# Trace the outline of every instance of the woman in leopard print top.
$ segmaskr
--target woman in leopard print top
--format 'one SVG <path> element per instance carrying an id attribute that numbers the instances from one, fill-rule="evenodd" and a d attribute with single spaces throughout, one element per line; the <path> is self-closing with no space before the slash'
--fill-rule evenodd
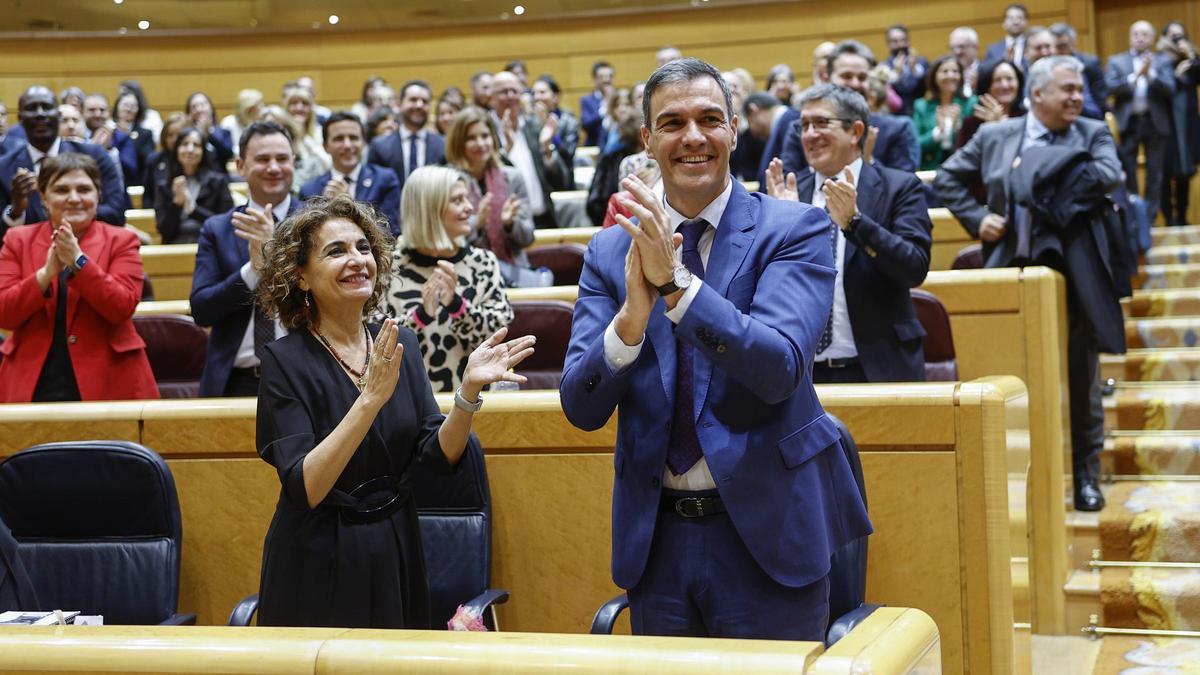
<path id="1" fill-rule="evenodd" d="M 468 358 L 474 349 L 497 330 L 511 323 L 513 316 L 496 256 L 491 251 L 466 245 L 465 238 L 471 231 L 470 218 L 474 211 L 469 201 L 465 176 L 457 170 L 434 166 L 419 168 L 408 177 L 402 198 L 401 215 L 404 233 L 396 248 L 391 284 L 386 297 L 388 315 L 402 322 L 416 333 L 424 362 L 435 391 L 452 392 L 460 385 Z"/>

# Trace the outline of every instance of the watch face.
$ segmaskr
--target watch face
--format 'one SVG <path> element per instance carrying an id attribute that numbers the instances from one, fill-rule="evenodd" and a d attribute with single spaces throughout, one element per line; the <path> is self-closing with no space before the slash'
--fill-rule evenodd
<path id="1" fill-rule="evenodd" d="M 673 282 L 679 289 L 685 289 L 689 287 L 693 277 L 692 273 L 684 265 L 677 265 L 673 271 Z"/>

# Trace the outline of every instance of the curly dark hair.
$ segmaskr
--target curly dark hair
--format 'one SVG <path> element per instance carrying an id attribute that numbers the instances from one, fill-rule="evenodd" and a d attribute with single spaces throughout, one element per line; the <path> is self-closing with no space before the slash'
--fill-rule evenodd
<path id="1" fill-rule="evenodd" d="M 303 210 L 295 213 L 278 226 L 272 238 L 264 244 L 265 265 L 257 289 L 258 300 L 267 316 L 278 316 L 282 324 L 290 330 L 306 329 L 319 319 L 316 303 L 305 306 L 306 292 L 299 290 L 300 270 L 309 262 L 316 236 L 322 225 L 333 219 L 344 218 L 358 226 L 366 236 L 377 270 L 373 291 L 363 310 L 364 317 L 379 313 L 383 296 L 390 283 L 394 245 L 385 219 L 367 205 L 355 201 L 345 194 L 332 199 L 318 197 L 308 200 Z"/>

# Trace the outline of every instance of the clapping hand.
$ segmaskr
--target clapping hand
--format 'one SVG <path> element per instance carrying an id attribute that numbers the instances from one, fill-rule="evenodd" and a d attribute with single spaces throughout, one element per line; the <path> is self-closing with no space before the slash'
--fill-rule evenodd
<path id="1" fill-rule="evenodd" d="M 534 352 L 535 337 L 531 335 L 522 336 L 502 343 L 507 334 L 508 328 L 500 328 L 469 355 L 463 376 L 462 395 L 468 400 L 477 400 L 479 392 L 487 385 L 500 381 L 523 383 L 528 379 L 511 371 Z"/>
<path id="2" fill-rule="evenodd" d="M 643 275 L 650 284 L 656 287 L 664 285 L 672 280 L 674 268 L 676 264 L 675 251 L 682 243 L 682 235 L 672 231 L 668 217 L 661 201 L 648 186 L 635 176 L 627 176 L 620 185 L 631 194 L 632 199 L 622 197 L 622 205 L 631 211 L 638 220 L 637 224 L 619 213 L 616 217 L 617 223 L 633 238 L 633 245 L 637 246 Z"/>
<path id="3" fill-rule="evenodd" d="M 504 111 L 501 126 L 501 131 L 503 135 L 504 145 L 504 149 L 509 150 L 513 147 L 515 136 L 519 129 L 519 118 L 517 109 L 514 107 Z"/>
<path id="4" fill-rule="evenodd" d="M 457 277 L 453 266 L 450 262 L 442 260 L 438 262 L 433 272 L 422 286 L 422 307 L 428 316 L 436 317 L 440 306 L 449 306 L 457 294 Z"/>
<path id="5" fill-rule="evenodd" d="M 11 198 L 11 205 L 15 213 L 23 214 L 27 207 L 28 201 L 28 196 L 37 192 L 37 177 L 31 170 L 21 167 L 15 172 L 10 192 Z"/>
<path id="6" fill-rule="evenodd" d="M 344 179 L 339 178 L 337 179 L 331 178 L 326 184 L 322 193 L 323 197 L 331 200 L 341 195 L 345 195 L 349 194 L 349 189 L 347 184 Z"/>
<path id="7" fill-rule="evenodd" d="M 64 219 L 53 233 L 53 248 L 60 264 L 59 271 L 69 267 L 73 267 L 78 258 L 83 254 L 76 236 L 70 224 Z"/>
<path id="8" fill-rule="evenodd" d="M 559 121 L 556 115 L 548 114 L 539 133 L 539 145 L 544 156 L 551 153 L 550 146 L 558 130 Z"/>
<path id="9" fill-rule="evenodd" d="M 248 206 L 244 212 L 234 211 L 232 215 L 232 223 L 234 227 L 236 236 L 248 242 L 250 261 L 255 272 L 261 272 L 265 263 L 263 245 L 273 235 L 274 227 L 273 205 L 267 204 L 262 211 Z"/>
<path id="10" fill-rule="evenodd" d="M 509 195 L 507 199 L 501 208 L 501 221 L 507 227 L 512 227 L 520 206 L 520 202 L 516 195 Z"/>
<path id="11" fill-rule="evenodd" d="M 789 171 L 785 180 L 783 169 L 783 164 L 781 158 L 775 157 L 769 163 L 765 176 L 766 185 L 764 186 L 768 196 L 787 201 L 800 201 L 795 173 Z"/>
<path id="12" fill-rule="evenodd" d="M 875 126 L 871 126 L 867 128 L 866 139 L 863 150 L 863 161 L 868 164 L 874 164 L 873 154 L 877 141 L 879 133 L 879 128 Z"/>
<path id="13" fill-rule="evenodd" d="M 181 175 L 174 178 L 171 183 L 173 200 L 174 205 L 181 208 L 185 206 L 188 200 L 187 183 L 186 177 Z"/>
<path id="14" fill-rule="evenodd" d="M 974 115 L 985 122 L 991 122 L 1006 119 L 1007 113 L 1004 106 L 991 95 L 985 93 L 979 98 L 974 110 Z"/>
<path id="15" fill-rule="evenodd" d="M 822 186 L 822 191 L 826 198 L 826 207 L 833 222 L 840 228 L 846 228 L 851 218 L 859 212 L 856 203 L 857 192 L 854 183 L 854 177 L 850 170 L 846 169 L 844 173 L 844 180 L 827 179 Z"/>
<path id="16" fill-rule="evenodd" d="M 981 220 L 979 231 L 979 237 L 982 241 L 991 243 L 997 241 L 1005 235 L 1007 222 L 1005 217 L 996 214 L 990 213 Z"/>
<path id="17" fill-rule="evenodd" d="M 384 322 L 375 339 L 366 374 L 366 383 L 362 390 L 362 396 L 365 402 L 376 410 L 382 407 L 391 397 L 398 381 L 400 367 L 405 349 L 398 341 L 398 328 L 394 319 L 388 318 Z"/>

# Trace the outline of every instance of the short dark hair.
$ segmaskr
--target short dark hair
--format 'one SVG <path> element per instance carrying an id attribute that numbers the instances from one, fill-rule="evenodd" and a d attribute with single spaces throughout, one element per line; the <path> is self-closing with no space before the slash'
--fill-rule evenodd
<path id="1" fill-rule="evenodd" d="M 474 87 L 482 78 L 486 76 L 490 77 L 491 73 L 487 71 L 481 70 L 476 72 L 471 76 L 470 81 L 471 86 Z"/>
<path id="2" fill-rule="evenodd" d="M 1029 17 L 1029 12 L 1027 8 L 1024 4 L 1020 3 L 1011 3 L 1005 7 L 1004 13 L 1007 14 L 1009 10 L 1015 9 L 1021 11 L 1027 21 Z"/>
<path id="3" fill-rule="evenodd" d="M 405 82 L 400 88 L 398 92 L 400 99 L 403 99 L 408 88 L 415 86 L 418 86 L 426 90 L 430 94 L 430 98 L 432 98 L 433 91 L 429 83 L 421 79 L 412 79 Z"/>
<path id="4" fill-rule="evenodd" d="M 757 91 L 746 96 L 743 102 L 743 113 L 748 115 L 752 106 L 759 110 L 766 110 L 782 104 L 780 100 L 767 92 Z"/>
<path id="5" fill-rule="evenodd" d="M 545 83 L 550 90 L 557 96 L 561 94 L 561 88 L 555 79 L 550 74 L 544 74 L 539 76 L 536 80 L 537 81 Z"/>
<path id="6" fill-rule="evenodd" d="M 283 135 L 287 141 L 290 149 L 293 141 L 291 133 L 284 127 L 277 123 L 272 121 L 257 121 L 252 123 L 244 129 L 239 140 L 239 158 L 244 160 L 247 147 L 250 140 L 256 137 L 278 134 Z"/>
<path id="7" fill-rule="evenodd" d="M 204 172 L 208 170 L 212 159 L 210 155 L 206 134 L 198 128 L 188 125 L 181 129 L 176 135 L 174 142 L 167 152 L 168 175 L 171 179 L 184 174 L 177 157 L 178 148 L 185 138 L 192 134 L 196 134 L 200 140 L 201 156 L 198 172 Z"/>
<path id="8" fill-rule="evenodd" d="M 381 77 L 373 75 L 367 78 L 364 82 L 360 98 L 360 102 L 367 106 L 371 90 L 376 86 L 382 84 L 386 84 L 386 81 Z"/>
<path id="9" fill-rule="evenodd" d="M 1016 97 L 1012 104 L 1012 108 L 1009 112 L 1010 117 L 1018 117 L 1026 113 L 1023 102 L 1026 80 L 1024 72 L 1012 61 L 1008 59 L 999 59 L 982 64 L 979 69 L 976 89 L 976 93 L 980 95 L 988 93 L 997 68 L 1002 65 L 1007 65 L 1013 69 L 1016 74 L 1018 86 Z"/>
<path id="10" fill-rule="evenodd" d="M 366 131 L 361 119 L 355 114 L 345 111 L 336 111 L 329 115 L 322 125 L 322 139 L 324 143 L 328 143 L 330 126 L 335 123 L 351 121 L 357 124 L 365 140 Z"/>
<path id="11" fill-rule="evenodd" d="M 37 186 L 40 193 L 46 195 L 50 185 L 66 174 L 76 170 L 83 171 L 92 181 L 98 192 L 101 188 L 102 178 L 98 164 L 92 157 L 85 154 L 69 152 L 63 152 L 53 157 L 45 157 L 41 164 L 37 179 Z"/>
<path id="12" fill-rule="evenodd" d="M 643 92 L 642 111 L 643 124 L 650 128 L 654 122 L 650 115 L 652 96 L 660 85 L 689 82 L 704 77 L 710 77 L 717 83 L 723 96 L 727 115 L 731 124 L 734 113 L 731 92 L 720 71 L 710 64 L 692 57 L 688 57 L 672 61 L 657 68 L 647 81 Z"/>
<path id="13" fill-rule="evenodd" d="M 522 59 L 512 59 L 507 62 L 504 67 L 503 70 L 515 73 L 515 69 L 519 69 L 528 73 L 528 68 Z"/>
<path id="14" fill-rule="evenodd" d="M 388 117 L 396 118 L 394 110 L 386 106 L 381 106 L 380 108 L 371 113 L 366 123 L 365 140 L 368 142 L 379 135 L 378 128 Z"/>
<path id="15" fill-rule="evenodd" d="M 602 68 L 607 68 L 612 69 L 613 67 L 609 62 L 602 60 L 597 61 L 592 65 L 591 72 L 592 77 L 595 78 L 598 72 Z"/>
<path id="16" fill-rule="evenodd" d="M 830 83 L 825 83 L 812 86 L 802 92 L 799 97 L 798 107 L 802 112 L 805 105 L 819 101 L 827 101 L 833 105 L 835 113 L 842 121 L 843 129 L 849 129 L 856 120 L 864 123 L 864 131 L 859 140 L 859 148 L 862 149 L 865 145 L 869 123 L 869 108 L 866 100 L 858 91 Z"/>
<path id="17" fill-rule="evenodd" d="M 832 75 L 835 61 L 842 55 L 855 55 L 864 58 L 868 63 L 869 68 L 874 68 L 876 65 L 876 61 L 871 50 L 864 44 L 856 40 L 849 39 L 838 43 L 830 54 L 826 63 L 827 74 Z"/>
<path id="18" fill-rule="evenodd" d="M 896 30 L 903 32 L 907 36 L 909 35 L 909 31 L 907 27 L 903 24 L 895 24 L 889 27 L 888 27 L 885 33 L 886 34 Z"/>

